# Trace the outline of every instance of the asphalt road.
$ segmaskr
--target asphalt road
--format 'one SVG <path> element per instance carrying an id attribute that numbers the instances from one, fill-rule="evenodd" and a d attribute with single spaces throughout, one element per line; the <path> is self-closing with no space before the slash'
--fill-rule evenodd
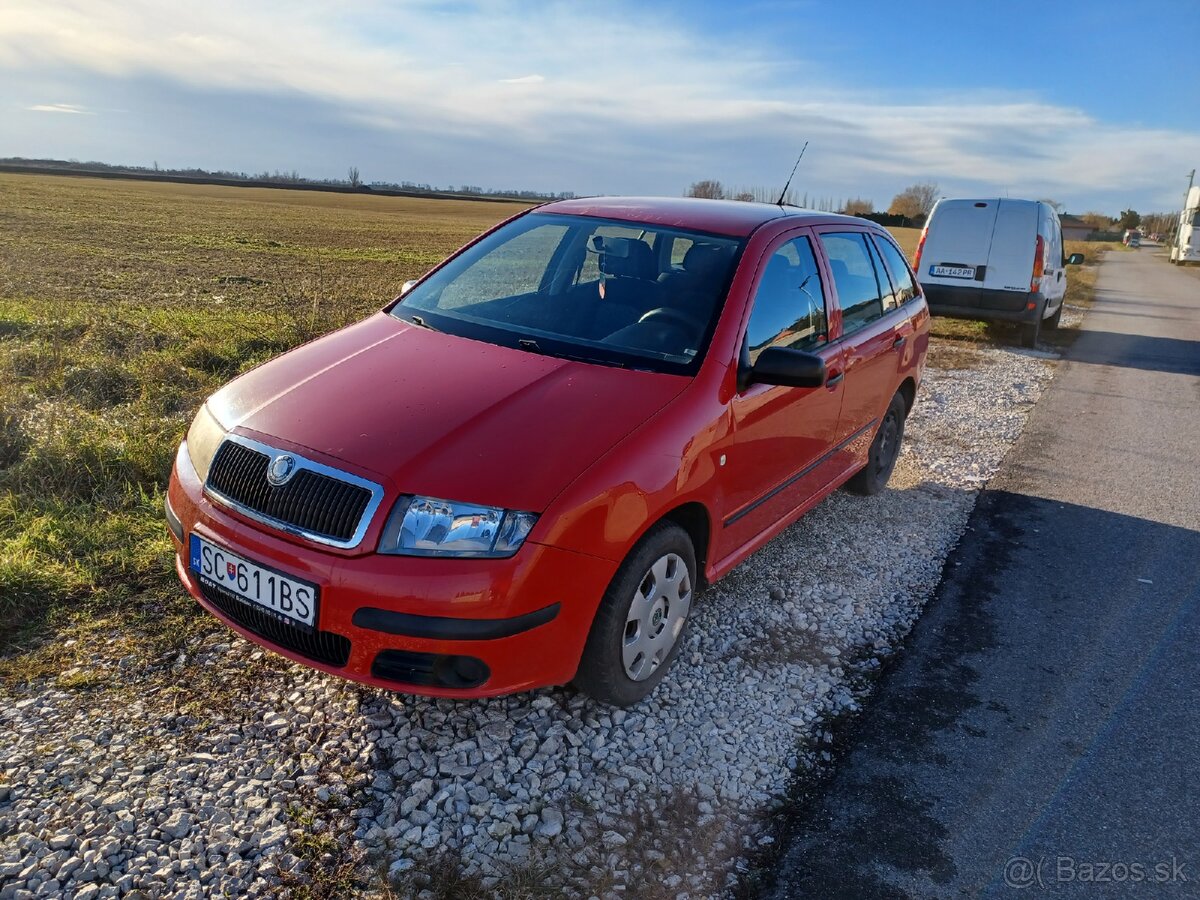
<path id="1" fill-rule="evenodd" d="M 1157 247 L 1110 254 L 1101 269 L 1096 306 L 1004 466 L 982 495 L 963 540 L 947 562 L 942 583 L 899 658 L 845 740 L 846 753 L 800 815 L 767 896 L 829 898 L 1071 896 L 1200 897 L 1200 383 L 1200 277 L 1168 265 Z"/>

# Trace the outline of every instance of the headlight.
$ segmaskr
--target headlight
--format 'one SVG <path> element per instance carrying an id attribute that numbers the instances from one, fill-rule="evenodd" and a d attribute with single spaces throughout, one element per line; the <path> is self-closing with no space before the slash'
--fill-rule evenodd
<path id="1" fill-rule="evenodd" d="M 190 459 L 201 481 L 206 483 L 212 460 L 225 435 L 225 431 L 208 409 L 206 404 L 201 407 L 188 431 L 186 442 Z"/>
<path id="2" fill-rule="evenodd" d="M 495 558 L 512 556 L 519 549 L 538 518 L 536 514 L 420 496 L 400 498 L 389 517 L 380 540 L 379 552 L 386 554 Z"/>

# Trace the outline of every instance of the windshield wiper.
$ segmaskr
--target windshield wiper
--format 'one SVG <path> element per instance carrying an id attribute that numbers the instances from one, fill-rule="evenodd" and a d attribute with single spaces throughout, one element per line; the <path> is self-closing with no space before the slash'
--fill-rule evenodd
<path id="1" fill-rule="evenodd" d="M 627 364 L 617 361 L 567 351 L 543 349 L 534 338 L 525 337 L 517 339 L 518 346 L 522 349 L 543 355 L 570 360 L 621 368 L 630 368 Z"/>
<path id="2" fill-rule="evenodd" d="M 413 313 L 409 313 L 407 320 L 416 325 L 425 329 L 437 332 L 440 330 L 427 323 L 423 317 Z"/>

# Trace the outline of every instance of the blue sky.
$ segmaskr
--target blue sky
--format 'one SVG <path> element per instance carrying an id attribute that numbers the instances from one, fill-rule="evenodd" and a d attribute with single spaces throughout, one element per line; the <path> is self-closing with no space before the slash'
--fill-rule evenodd
<path id="1" fill-rule="evenodd" d="M 936 181 L 946 196 L 991 194 L 1057 198 L 1072 212 L 1168 209 L 1178 204 L 1190 169 L 1200 165 L 1200 2 L 1188 0 L 1150 6 L 1111 2 L 784 2 L 507 2 L 503 0 L 349 0 L 336 4 L 307 0 L 197 0 L 185 5 L 149 0 L 0 0 L 0 156 L 42 156 L 250 171 L 295 169 L 313 177 L 341 177 L 355 164 L 366 179 L 600 193 L 681 194 L 692 181 L 713 177 L 731 186 L 780 186 L 805 139 L 811 143 L 794 185 L 812 197 L 868 197 L 883 209 L 897 191 L 916 181 Z"/>

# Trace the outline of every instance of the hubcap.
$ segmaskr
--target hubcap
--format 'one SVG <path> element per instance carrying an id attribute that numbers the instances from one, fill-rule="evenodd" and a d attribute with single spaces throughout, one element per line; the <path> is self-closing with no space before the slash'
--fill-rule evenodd
<path id="1" fill-rule="evenodd" d="M 678 554 L 668 553 L 652 564 L 643 577 L 633 598 L 627 619 L 622 648 L 622 658 L 626 674 L 634 681 L 641 681 L 649 677 L 667 659 L 686 621 L 692 598 L 691 578 L 685 561 Z"/>
<path id="2" fill-rule="evenodd" d="M 878 472 L 882 472 L 888 469 L 892 463 L 896 452 L 898 443 L 897 439 L 898 425 L 896 416 L 889 412 L 883 421 L 879 434 L 879 443 L 876 463 Z"/>

